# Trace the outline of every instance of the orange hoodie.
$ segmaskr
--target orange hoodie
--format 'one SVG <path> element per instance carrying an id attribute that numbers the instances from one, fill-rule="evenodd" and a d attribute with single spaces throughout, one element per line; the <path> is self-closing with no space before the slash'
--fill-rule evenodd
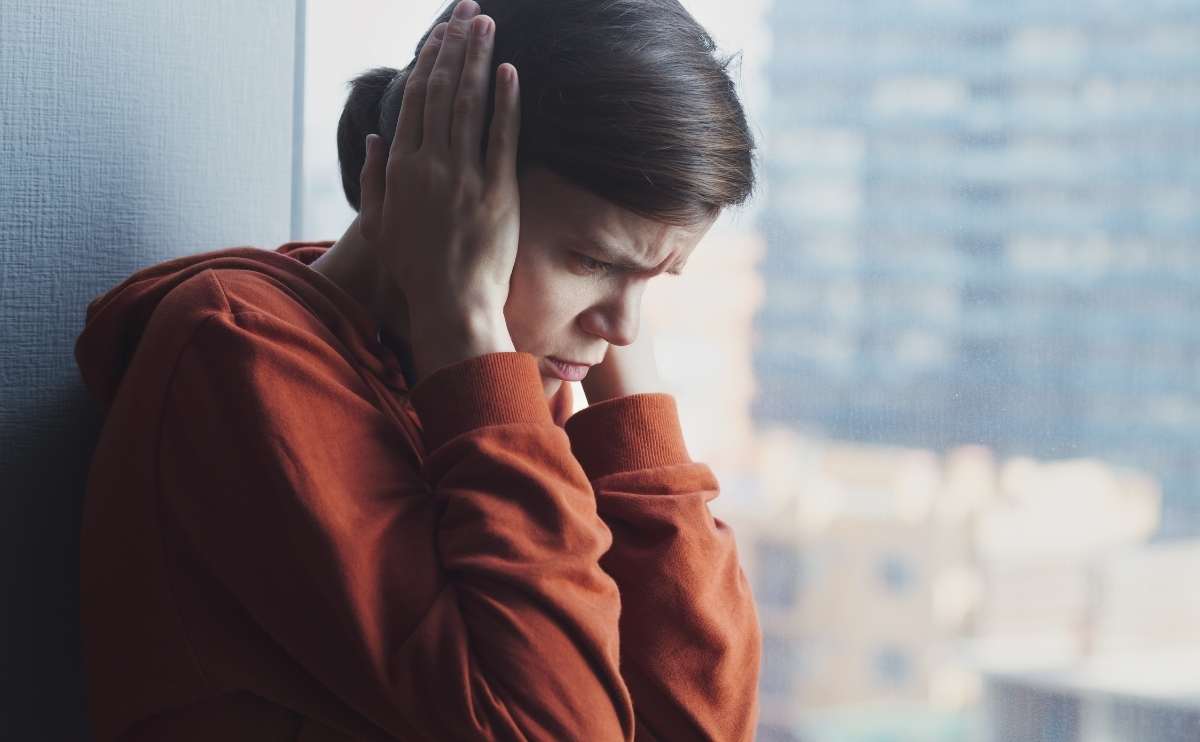
<path id="1" fill-rule="evenodd" d="M 672 395 L 639 393 L 592 405 L 571 416 L 570 384 L 547 405 L 534 356 L 522 352 L 492 353 L 438 369 L 410 390 L 404 378 L 404 345 L 384 335 L 365 307 L 308 265 L 333 243 L 287 243 L 274 250 L 242 246 L 178 258 L 139 271 L 90 303 L 74 353 L 85 384 L 107 413 L 89 470 L 81 543 L 81 619 L 89 711 L 96 742 L 112 740 L 723 740 L 753 739 L 761 642 L 758 617 L 730 528 L 706 508 L 720 490 L 709 467 L 688 458 Z"/>

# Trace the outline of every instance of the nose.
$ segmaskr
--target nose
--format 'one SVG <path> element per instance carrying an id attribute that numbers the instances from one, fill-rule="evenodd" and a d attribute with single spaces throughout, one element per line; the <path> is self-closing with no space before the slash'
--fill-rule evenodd
<path id="1" fill-rule="evenodd" d="M 613 345 L 624 346 L 632 344 L 637 339 L 640 322 L 640 305 L 644 286 L 633 284 L 599 302 L 581 316 L 581 323 L 586 331 L 603 338 Z"/>

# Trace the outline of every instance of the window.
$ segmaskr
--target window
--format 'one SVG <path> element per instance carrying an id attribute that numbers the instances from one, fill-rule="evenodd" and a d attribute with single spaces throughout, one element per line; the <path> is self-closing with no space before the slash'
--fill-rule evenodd
<path id="1" fill-rule="evenodd" d="M 889 646 L 880 648 L 874 656 L 874 670 L 879 680 L 889 686 L 900 686 L 908 682 L 912 673 L 911 660 L 909 654 L 900 648 Z"/>
<path id="2" fill-rule="evenodd" d="M 827 3 L 682 0 L 725 54 L 742 53 L 730 70 L 759 146 L 758 195 L 720 218 L 669 289 L 647 286 L 642 315 L 671 352 L 661 371 L 676 400 L 692 458 L 710 464 L 722 488 L 709 507 L 733 528 L 765 626 L 761 691 L 791 700 L 763 707 L 758 739 L 918 739 L 929 742 L 1017 739 L 1070 742 L 1080 739 L 1078 710 L 1090 687 L 1104 694 L 1132 677 L 1147 679 L 1137 712 L 1095 712 L 1096 737 L 1153 739 L 1184 724 L 1168 693 L 1171 678 L 1195 679 L 1200 624 L 1192 586 L 1200 558 L 1200 375 L 1200 187 L 1197 111 L 1200 100 L 1200 19 L 1192 2 L 1056 4 L 962 0 Z M 308 1 L 304 239 L 336 239 L 355 216 L 342 196 L 335 140 L 347 79 L 374 65 L 402 67 L 441 3 Z M 1039 667 L 1051 675 L 1092 663 L 1099 669 L 1036 704 Z M 1163 654 L 1139 670 L 1104 671 L 1118 652 Z M 989 690 L 1005 667 L 1029 671 L 1007 690 L 1013 713 Z M 824 714 L 820 738 L 798 724 L 795 715 Z M 899 696 L 911 711 L 888 714 L 877 705 Z M 801 682 L 826 674 L 838 682 Z"/>

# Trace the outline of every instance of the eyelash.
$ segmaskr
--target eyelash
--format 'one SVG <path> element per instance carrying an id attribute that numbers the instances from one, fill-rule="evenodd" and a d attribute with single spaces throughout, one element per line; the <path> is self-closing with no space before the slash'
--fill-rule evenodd
<path id="1" fill-rule="evenodd" d="M 610 273 L 613 267 L 612 264 L 595 260 L 588 256 L 582 254 L 578 254 L 580 262 L 588 270 L 594 272 L 599 272 Z"/>

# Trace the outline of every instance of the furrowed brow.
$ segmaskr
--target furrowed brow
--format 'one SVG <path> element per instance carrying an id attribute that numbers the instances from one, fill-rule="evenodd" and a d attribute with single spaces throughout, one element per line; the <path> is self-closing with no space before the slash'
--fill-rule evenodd
<path id="1" fill-rule="evenodd" d="M 578 239 L 577 242 L 604 261 L 609 263 L 621 269 L 637 273 L 647 273 L 653 270 L 655 266 L 644 266 L 631 261 L 628 257 L 613 249 L 605 243 L 587 239 Z M 682 275 L 683 264 L 671 268 L 666 272 L 676 275 Z"/>

